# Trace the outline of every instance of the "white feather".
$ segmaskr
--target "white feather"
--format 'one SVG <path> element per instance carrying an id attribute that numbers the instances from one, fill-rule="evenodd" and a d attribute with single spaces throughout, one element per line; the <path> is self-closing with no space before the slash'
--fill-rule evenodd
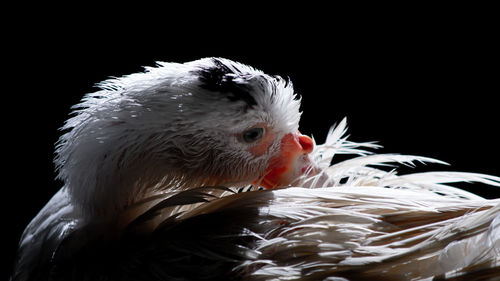
<path id="1" fill-rule="evenodd" d="M 257 175 L 265 169 L 283 135 L 298 130 L 300 100 L 296 98 L 290 83 L 247 66 L 222 59 L 204 59 L 184 64 L 162 63 L 141 73 L 108 80 L 100 84 L 100 91 L 86 95 L 62 129 L 66 131 L 57 144 L 55 163 L 65 186 L 56 194 L 27 227 L 21 240 L 14 280 L 36 279 L 41 272 L 51 278 L 67 270 L 70 276 L 89 280 L 134 278 L 129 273 L 137 274 L 137 280 L 185 278 L 175 273 L 194 274 L 203 271 L 209 274 L 223 268 L 245 280 L 424 280 L 441 276 L 451 278 L 468 274 L 468 278 L 491 276 L 490 271 L 500 269 L 500 199 L 487 200 L 447 184 L 461 181 L 500 186 L 500 178 L 476 173 L 448 172 L 433 172 L 398 175 L 397 164 L 414 167 L 416 163 L 447 164 L 434 158 L 393 154 L 373 154 L 367 150 L 381 147 L 373 142 L 356 143 L 346 139 L 346 119 L 330 129 L 325 144 L 316 146 L 310 156 L 321 172 L 314 176 L 301 178 L 301 187 L 259 191 L 255 186 L 242 193 L 233 192 L 251 180 L 238 178 L 244 173 Z M 240 111 L 242 103 L 231 103 L 205 91 L 195 73 L 218 62 L 241 76 L 229 76 L 255 88 L 256 110 Z M 257 122 L 268 123 L 277 137 L 266 155 L 255 159 L 250 157 L 233 136 Z M 209 186 L 211 178 L 226 172 L 234 181 L 215 183 L 235 186 Z M 76 262 L 82 253 L 110 265 Z M 336 154 L 354 154 L 358 157 L 331 165 Z M 132 269 L 150 269 L 151 275 L 142 275 Z M 215 136 L 219 142 L 206 142 L 208 136 Z M 184 228 L 192 231 L 176 233 Z M 164 238 L 175 237 L 175 242 Z"/>

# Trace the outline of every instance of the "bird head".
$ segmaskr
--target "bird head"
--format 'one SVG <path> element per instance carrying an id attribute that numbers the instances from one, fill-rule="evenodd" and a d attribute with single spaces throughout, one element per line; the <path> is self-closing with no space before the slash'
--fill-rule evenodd
<path id="1" fill-rule="evenodd" d="M 315 168 L 308 155 L 313 150 L 314 141 L 298 131 L 300 99 L 295 95 L 291 82 L 278 76 L 271 76 L 251 67 L 222 58 L 208 58 L 182 64 L 172 63 L 158 63 L 157 67 L 147 68 L 145 72 L 108 80 L 99 84 L 100 91 L 86 95 L 80 104 L 75 106 L 75 115 L 67 121 L 63 129 L 67 131 L 60 139 L 57 145 L 55 162 L 59 172 L 58 177 L 64 181 L 75 204 L 94 212 L 99 212 L 112 206 L 119 209 L 132 203 L 150 190 L 179 189 L 207 185 L 225 185 L 240 186 L 252 184 L 273 188 L 297 184 L 305 175 L 313 173 Z"/>

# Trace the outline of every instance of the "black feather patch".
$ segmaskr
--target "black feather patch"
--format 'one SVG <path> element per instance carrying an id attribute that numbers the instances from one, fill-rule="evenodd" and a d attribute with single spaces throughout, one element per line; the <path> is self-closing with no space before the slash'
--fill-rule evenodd
<path id="1" fill-rule="evenodd" d="M 235 67 L 231 69 L 221 61 L 213 57 L 212 61 L 214 65 L 210 67 L 204 68 L 195 72 L 199 76 L 199 80 L 201 83 L 201 87 L 207 90 L 224 94 L 226 98 L 233 102 L 238 101 L 244 101 L 250 108 L 258 104 L 251 94 L 252 88 L 249 83 L 246 83 L 247 77 Z"/>

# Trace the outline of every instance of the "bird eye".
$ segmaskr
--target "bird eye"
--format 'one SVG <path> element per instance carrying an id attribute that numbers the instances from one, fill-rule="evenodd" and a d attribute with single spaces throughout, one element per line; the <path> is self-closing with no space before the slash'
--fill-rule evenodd
<path id="1" fill-rule="evenodd" d="M 256 127 L 258 128 L 253 128 L 248 130 L 243 133 L 243 138 L 245 142 L 249 143 L 254 142 L 261 138 L 264 132 L 264 129 L 260 127 Z"/>

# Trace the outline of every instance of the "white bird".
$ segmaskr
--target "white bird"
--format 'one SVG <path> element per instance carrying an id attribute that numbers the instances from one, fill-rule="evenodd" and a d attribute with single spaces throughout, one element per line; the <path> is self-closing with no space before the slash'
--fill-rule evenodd
<path id="1" fill-rule="evenodd" d="M 444 163 L 431 158 L 390 154 L 372 154 L 362 148 L 378 148 L 374 143 L 356 143 L 346 140 L 346 119 L 330 130 L 325 144 L 316 146 L 312 139 L 299 133 L 300 103 L 290 81 L 264 73 L 251 67 L 222 58 L 208 58 L 186 63 L 159 63 L 143 72 L 105 81 L 100 84 L 100 91 L 86 95 L 63 127 L 65 133 L 57 142 L 55 164 L 63 186 L 26 228 L 21 239 L 12 280 L 372 280 L 500 280 L 500 200 L 488 200 L 445 184 L 460 181 L 471 181 L 500 186 L 500 178 L 482 174 L 451 172 L 433 172 L 402 175 L 380 168 L 395 163 L 411 165 L 415 162 Z M 335 154 L 355 154 L 359 157 L 330 165 Z"/>

